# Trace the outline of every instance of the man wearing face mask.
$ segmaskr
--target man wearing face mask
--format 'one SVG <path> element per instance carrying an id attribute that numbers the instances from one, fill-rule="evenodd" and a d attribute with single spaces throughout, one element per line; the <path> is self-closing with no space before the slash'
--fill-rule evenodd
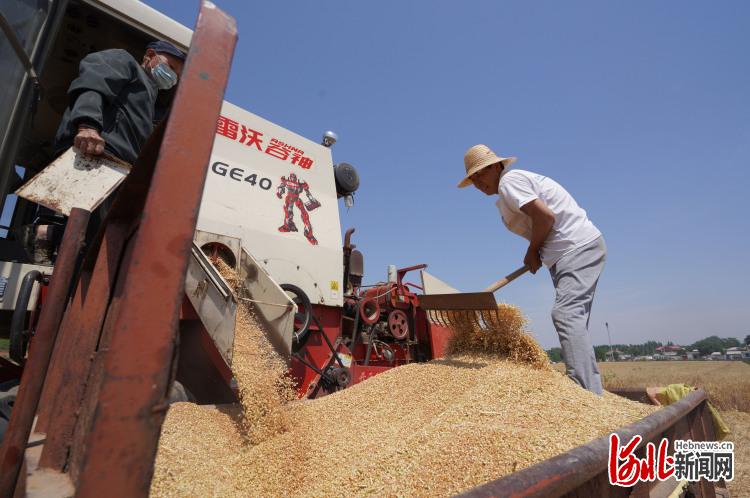
<path id="1" fill-rule="evenodd" d="M 72 146 L 85 154 L 100 155 L 104 152 L 134 165 L 143 145 L 153 130 L 158 92 L 169 90 L 176 85 L 185 60 L 185 54 L 166 40 L 149 43 L 140 65 L 127 51 L 120 49 L 111 49 L 88 54 L 80 63 L 78 76 L 71 84 L 68 90 L 70 100 L 57 131 L 54 145 L 55 156 L 59 156 Z M 56 249 L 59 245 L 66 220 L 65 216 L 39 205 L 35 222 L 36 236 L 28 248 L 33 260 L 41 264 L 48 264 L 54 261 Z M 112 204 L 115 195 L 109 195 L 91 215 L 87 237 L 88 241 L 96 234 Z"/>
<path id="2" fill-rule="evenodd" d="M 177 82 L 185 60 L 185 54 L 172 44 L 165 41 L 157 41 L 149 44 L 140 64 L 127 51 L 120 49 L 111 49 L 89 54 L 80 63 L 78 76 L 71 84 L 68 90 L 70 101 L 57 132 L 55 143 L 56 154 L 60 154 L 73 145 L 83 153 L 98 155 L 104 152 L 133 164 L 146 140 L 153 130 L 154 112 L 158 91 L 171 89 Z"/>

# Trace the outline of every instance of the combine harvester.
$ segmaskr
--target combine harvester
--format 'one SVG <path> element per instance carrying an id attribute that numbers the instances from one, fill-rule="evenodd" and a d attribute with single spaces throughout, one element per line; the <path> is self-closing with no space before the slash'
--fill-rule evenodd
<path id="1" fill-rule="evenodd" d="M 86 1 L 50 3 L 48 11 L 35 11 L 19 51 L 10 54 L 37 69 L 6 79 L 1 90 L 15 103 L 5 116 L 0 185 L 7 197 L 16 164 L 34 173 L 50 162 L 49 145 L 61 113 L 60 104 L 80 58 L 92 48 L 126 47 L 136 55 L 151 39 L 169 39 L 190 52 L 168 119 L 156 129 L 119 191 L 100 235 L 86 248 L 83 243 L 90 212 L 73 208 L 53 266 L 37 256 L 49 248 L 55 227 L 41 229 L 30 222 L 32 206 L 19 198 L 5 245 L 3 309 L 9 314 L 12 361 L 0 358 L 0 380 L 16 401 L 0 452 L 0 496 L 147 496 L 162 422 L 175 386 L 199 404 L 236 402 L 231 369 L 237 299 L 251 301 L 275 348 L 288 360 L 300 397 L 318 398 L 399 365 L 442 357 L 450 334 L 450 316 L 482 326 L 491 321 L 496 304 L 492 293 L 460 294 L 425 272 L 425 264 L 387 271 L 387 281 L 364 287 L 364 257 L 351 242 L 352 228 L 341 238 L 339 198 L 349 205 L 360 183 L 355 169 L 347 163 L 334 164 L 331 153 L 336 135 L 327 132 L 319 145 L 222 100 L 236 37 L 234 21 L 209 2 L 202 5 L 194 33 L 136 1 Z M 607 485 L 607 440 L 598 440 L 468 493 L 474 496 L 667 496 L 677 483 L 645 483 L 628 489 Z M 641 456 L 646 443 L 667 436 L 673 439 L 713 440 L 713 430 L 703 391 L 698 392 L 619 432 L 623 441 L 633 434 L 644 435 Z M 238 272 L 242 291 L 236 294 L 212 264 L 218 258 Z M 715 496 L 714 484 L 704 481 L 691 485 L 696 496 Z M 422 270 L 420 284 L 407 281 L 407 273 Z M 34 87 L 47 89 L 38 100 Z M 33 100 L 35 116 L 27 115 Z"/>

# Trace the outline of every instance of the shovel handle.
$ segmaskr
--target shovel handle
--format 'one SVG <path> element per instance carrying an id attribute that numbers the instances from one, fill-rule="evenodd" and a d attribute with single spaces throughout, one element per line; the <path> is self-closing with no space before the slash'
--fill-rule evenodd
<path id="1" fill-rule="evenodd" d="M 485 289 L 485 292 L 494 292 L 499 289 L 503 287 L 520 276 L 529 271 L 529 266 L 523 266 L 499 280 L 494 283 Z"/>

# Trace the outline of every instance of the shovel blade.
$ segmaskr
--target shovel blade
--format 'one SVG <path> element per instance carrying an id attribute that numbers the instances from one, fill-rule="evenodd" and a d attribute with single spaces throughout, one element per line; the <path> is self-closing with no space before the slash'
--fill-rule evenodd
<path id="1" fill-rule="evenodd" d="M 474 293 L 427 294 L 419 296 L 419 305 L 422 309 L 429 310 L 464 311 L 497 310 L 497 303 L 493 293 L 487 292 L 477 292 Z"/>
<path id="2" fill-rule="evenodd" d="M 108 155 L 92 156 L 79 153 L 74 149 L 70 148 L 20 188 L 15 194 L 21 197 L 68 216 L 74 207 L 92 211 L 106 199 L 127 176 L 131 168 L 129 164 Z"/>

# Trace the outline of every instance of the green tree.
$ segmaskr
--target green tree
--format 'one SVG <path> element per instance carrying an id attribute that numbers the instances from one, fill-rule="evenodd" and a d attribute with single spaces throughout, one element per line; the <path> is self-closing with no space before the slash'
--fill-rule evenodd
<path id="1" fill-rule="evenodd" d="M 599 346 L 594 346 L 594 348 L 595 356 L 597 361 L 605 361 L 606 359 L 607 354 L 609 351 L 609 346 L 607 345 L 601 345 Z"/>
<path id="2" fill-rule="evenodd" d="M 549 357 L 550 361 L 554 362 L 558 362 L 562 361 L 562 352 L 561 348 L 557 347 L 555 347 L 548 350 L 546 351 Z"/>
<path id="3" fill-rule="evenodd" d="M 749 334 L 745 337 L 744 342 L 746 345 L 750 345 L 750 334 Z"/>
<path id="4" fill-rule="evenodd" d="M 642 355 L 652 355 L 656 353 L 656 348 L 661 346 L 664 345 L 660 342 L 654 341 L 648 341 L 641 346 L 643 346 Z"/>
<path id="5" fill-rule="evenodd" d="M 696 342 L 689 347 L 692 349 L 698 349 L 701 355 L 707 355 L 713 352 L 719 351 L 720 352 L 723 348 L 723 344 L 721 340 L 718 336 L 711 336 Z"/>
<path id="6" fill-rule="evenodd" d="M 732 347 L 739 347 L 741 344 L 739 340 L 735 338 L 724 338 L 723 337 L 722 342 L 724 349 L 726 349 Z"/>
<path id="7" fill-rule="evenodd" d="M 728 348 L 739 346 L 740 344 L 739 340 L 735 338 L 721 338 L 715 335 L 703 339 L 690 346 L 691 349 L 698 349 L 702 355 L 707 355 L 713 352 L 722 352 Z"/>

